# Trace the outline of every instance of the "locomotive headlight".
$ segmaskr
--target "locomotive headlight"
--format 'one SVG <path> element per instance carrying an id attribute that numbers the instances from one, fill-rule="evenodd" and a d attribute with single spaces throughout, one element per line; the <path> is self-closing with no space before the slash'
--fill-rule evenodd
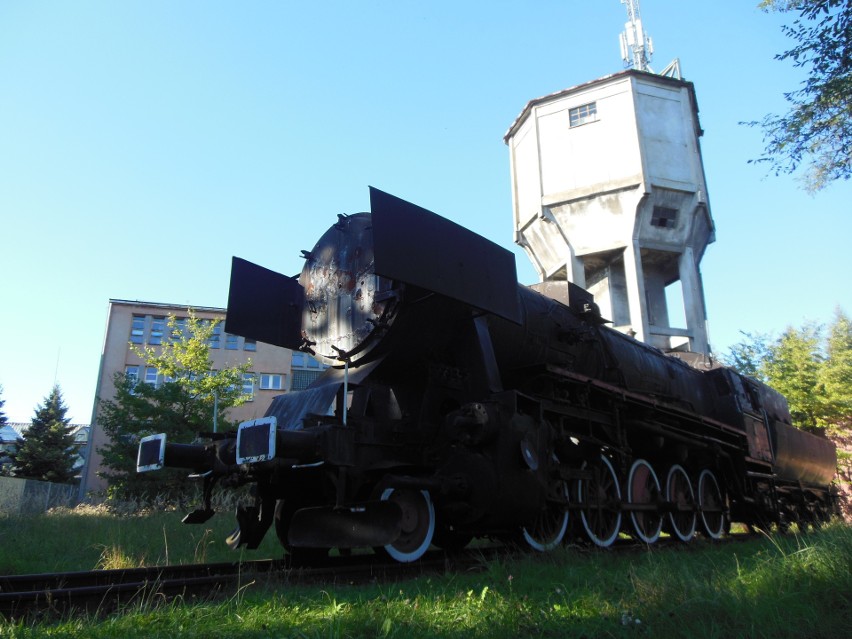
<path id="1" fill-rule="evenodd" d="M 137 472 L 144 472 L 158 470 L 164 467 L 166 436 L 165 432 L 141 438 L 139 446 L 137 460 Z"/>
<path id="2" fill-rule="evenodd" d="M 273 416 L 243 422 L 238 425 L 236 448 L 236 464 L 246 464 L 257 463 L 274 459 L 276 452 L 277 419 Z"/>

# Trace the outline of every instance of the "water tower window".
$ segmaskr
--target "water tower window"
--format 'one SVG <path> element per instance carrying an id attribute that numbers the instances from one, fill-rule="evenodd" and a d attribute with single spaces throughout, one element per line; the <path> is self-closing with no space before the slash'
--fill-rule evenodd
<path id="1" fill-rule="evenodd" d="M 593 122 L 597 120 L 596 102 L 594 102 L 569 109 L 570 127 L 575 127 L 589 122 Z"/>
<path id="2" fill-rule="evenodd" d="M 651 222 L 651 225 L 662 228 L 674 228 L 676 223 L 677 215 L 677 210 L 670 208 L 658 206 L 654 206 Z"/>

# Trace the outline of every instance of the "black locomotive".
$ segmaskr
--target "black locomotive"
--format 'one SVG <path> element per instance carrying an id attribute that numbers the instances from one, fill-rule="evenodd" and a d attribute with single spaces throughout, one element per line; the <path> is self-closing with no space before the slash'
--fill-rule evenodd
<path id="1" fill-rule="evenodd" d="M 272 525 L 287 549 L 381 548 L 398 561 L 415 561 L 432 545 L 457 549 L 476 537 L 512 538 L 540 551 L 554 548 L 571 530 L 607 547 L 622 531 L 651 544 L 665 531 L 687 542 L 699 531 L 713 539 L 725 535 L 732 520 L 760 526 L 819 525 L 836 509 L 830 486 L 836 467 L 836 448 L 827 440 L 792 427 L 786 400 L 772 389 L 729 369 L 670 356 L 605 326 L 588 292 L 566 282 L 519 286 L 512 254 L 438 215 L 372 188 L 370 212 L 340 217 L 309 253 L 298 280 L 234 258 L 226 323 L 226 331 L 312 354 L 333 365 L 306 390 L 279 395 L 263 418 L 241 424 L 237 432 L 213 435 L 203 444 L 166 443 L 164 434 L 147 438 L 140 443 L 139 470 L 171 466 L 192 469 L 204 482 L 205 507 L 186 516 L 189 523 L 207 521 L 213 488 L 252 484 L 253 503 L 237 510 L 238 528 L 228 542 L 255 548 Z"/>

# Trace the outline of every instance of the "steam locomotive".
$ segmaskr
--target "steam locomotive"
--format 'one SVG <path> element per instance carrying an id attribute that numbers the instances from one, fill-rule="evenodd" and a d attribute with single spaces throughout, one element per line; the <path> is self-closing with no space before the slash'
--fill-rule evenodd
<path id="1" fill-rule="evenodd" d="M 754 526 L 820 525 L 837 508 L 830 485 L 836 468 L 836 450 L 828 440 L 792 427 L 786 400 L 771 388 L 727 368 L 666 354 L 606 326 L 589 293 L 567 282 L 519 286 L 512 253 L 431 212 L 376 189 L 370 189 L 371 212 L 340 216 L 308 253 L 299 278 L 287 277 L 234 257 L 226 322 L 226 331 L 311 354 L 331 365 L 307 390 L 277 396 L 263 418 L 242 423 L 236 432 L 208 434 L 205 444 L 166 442 L 164 434 L 144 438 L 139 445 L 138 470 L 147 472 L 164 466 L 191 469 L 203 482 L 204 505 L 183 520 L 199 524 L 212 516 L 211 497 L 214 487 L 252 486 L 252 502 L 237 508 L 237 528 L 227 542 L 255 549 L 271 526 L 288 551 L 324 553 L 333 548 L 374 547 L 400 562 L 417 561 L 429 547 L 460 548 L 476 537 L 511 539 L 543 552 L 576 533 L 605 548 L 624 532 L 650 545 L 665 532 L 687 543 L 699 532 L 715 540 L 728 533 L 731 520 Z"/>

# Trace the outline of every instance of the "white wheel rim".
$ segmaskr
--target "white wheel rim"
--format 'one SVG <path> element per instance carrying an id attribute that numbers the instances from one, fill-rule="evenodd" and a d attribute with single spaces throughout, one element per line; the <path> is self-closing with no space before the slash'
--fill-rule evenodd
<path id="1" fill-rule="evenodd" d="M 653 543 L 659 538 L 662 528 L 662 517 L 657 513 L 645 512 L 639 513 L 632 510 L 630 514 L 635 534 L 643 541 L 649 544 Z M 634 480 L 637 474 L 646 468 L 648 472 L 648 476 L 652 481 L 657 494 L 660 495 L 660 484 L 655 472 L 650 464 L 645 459 L 638 459 L 632 465 L 629 473 L 627 485 L 628 493 L 628 503 L 651 503 L 649 502 L 638 502 L 634 493 Z M 650 534 L 643 529 L 646 527 L 640 524 L 643 517 L 654 517 L 658 520 Z"/>
<path id="2" fill-rule="evenodd" d="M 569 521 L 569 512 L 566 510 L 561 516 L 561 522 L 556 533 L 550 540 L 542 541 L 535 539 L 526 527 L 522 528 L 522 536 L 527 545 L 534 550 L 541 552 L 546 552 L 552 550 L 560 545 L 566 533 Z M 567 483 L 562 482 L 562 489 L 565 497 L 567 498 L 569 493 Z"/>
<path id="3" fill-rule="evenodd" d="M 603 547 L 607 547 L 611 545 L 617 537 L 621 526 L 621 512 L 617 512 L 616 524 L 608 537 L 604 538 L 599 537 L 592 530 L 587 519 L 585 509 L 581 509 L 581 519 L 584 528 L 590 540 L 597 545 Z M 606 472 L 608 472 L 614 486 L 618 500 L 621 501 L 621 494 L 617 476 L 611 463 L 605 456 L 601 455 L 600 459 L 603 463 Z M 583 480 L 578 481 L 578 491 L 579 501 L 583 503 Z"/>
<path id="4" fill-rule="evenodd" d="M 708 521 L 708 515 L 705 511 L 705 482 L 712 482 L 712 487 L 719 499 L 719 508 L 723 507 L 721 503 L 722 499 L 721 492 L 714 474 L 710 470 L 706 469 L 701 472 L 699 477 L 698 488 L 699 508 L 704 530 L 711 539 L 719 539 L 723 536 L 724 520 L 724 514 L 720 512 L 718 530 L 711 527 Z"/>
<path id="5" fill-rule="evenodd" d="M 672 494 L 674 480 L 676 476 L 680 476 L 685 481 L 688 492 L 689 504 L 694 505 L 695 501 L 694 493 L 691 482 L 688 475 L 683 467 L 679 465 L 674 465 L 668 472 L 666 483 L 666 500 L 672 504 L 676 496 Z M 694 536 L 697 523 L 697 518 L 693 509 L 690 520 L 690 525 L 686 531 L 680 529 L 674 512 L 669 513 L 669 520 L 672 532 L 682 541 L 687 542 L 691 540 Z"/>
<path id="6" fill-rule="evenodd" d="M 421 543 L 414 549 L 407 551 L 403 551 L 391 544 L 385 545 L 384 549 L 390 557 L 399 562 L 406 563 L 415 561 L 422 557 L 426 552 L 431 544 L 434 535 L 435 527 L 435 514 L 434 507 L 429 494 L 425 489 L 418 492 L 423 497 L 426 508 L 426 515 L 428 518 L 427 530 Z M 390 486 L 382 492 L 380 499 L 383 501 L 388 501 L 396 490 Z"/>

